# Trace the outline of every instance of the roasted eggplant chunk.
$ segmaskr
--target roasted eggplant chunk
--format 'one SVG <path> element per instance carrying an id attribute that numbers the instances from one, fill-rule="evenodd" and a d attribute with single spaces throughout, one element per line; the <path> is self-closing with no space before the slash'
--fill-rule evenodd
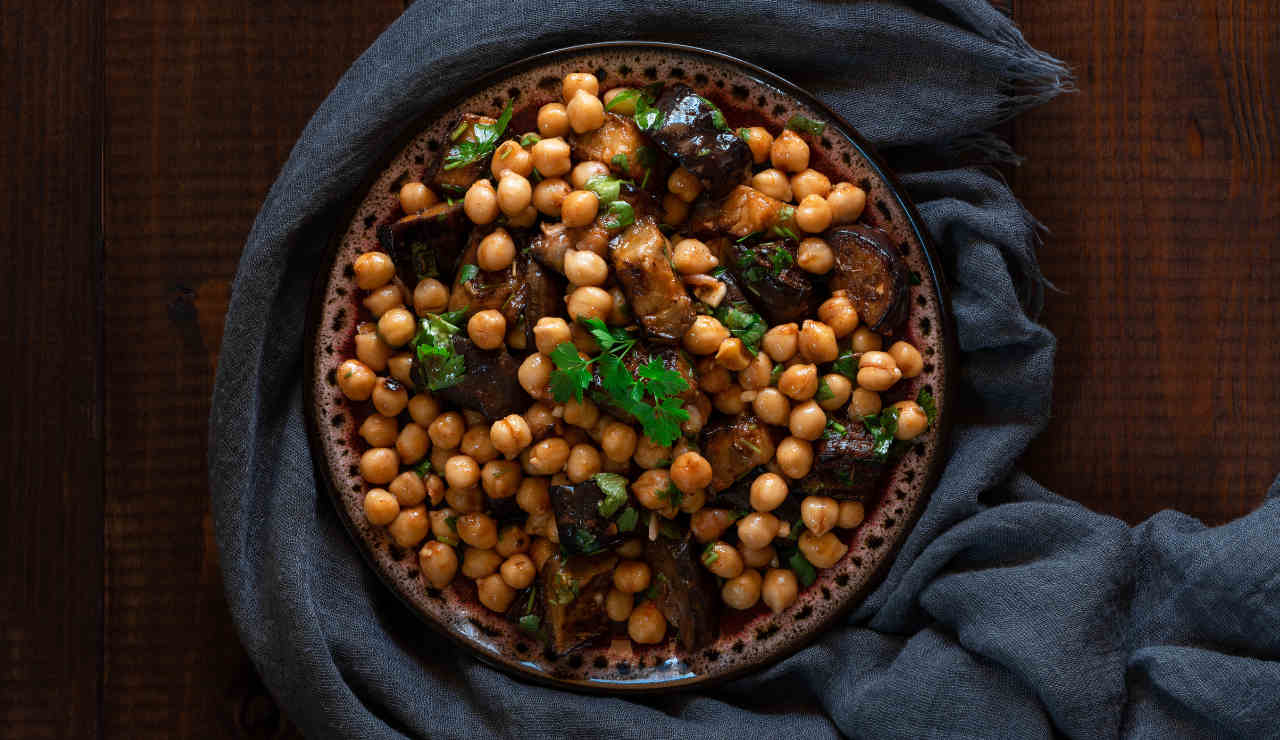
<path id="1" fill-rule="evenodd" d="M 480 123 L 490 127 L 497 123 L 495 119 L 480 115 L 467 113 L 461 116 L 457 124 L 451 129 L 448 145 L 444 155 L 438 158 L 428 183 L 433 190 L 442 197 L 461 198 L 469 187 L 487 172 L 492 154 L 460 167 L 446 170 L 445 163 L 458 145 L 463 142 L 473 142 L 477 140 L 475 125 Z"/>
<path id="2" fill-rule="evenodd" d="M 535 347 L 533 329 L 540 318 L 558 316 L 564 313 L 565 280 L 544 266 L 529 253 L 524 253 L 516 260 L 523 278 L 519 289 L 524 295 L 522 301 L 524 305 L 522 318 L 526 340 L 526 350 Z"/>
<path id="3" fill-rule="evenodd" d="M 534 259 L 544 266 L 562 275 L 564 271 L 564 256 L 567 250 L 574 245 L 574 234 L 560 222 L 549 223 L 544 221 L 540 227 L 540 233 L 531 239 L 529 245 L 529 252 Z"/>
<path id="4" fill-rule="evenodd" d="M 775 241 L 757 244 L 735 243 L 729 247 L 729 269 L 752 305 L 773 325 L 799 321 L 814 316 L 821 297 L 814 280 L 794 263 L 796 246 L 792 241 Z"/>
<path id="5" fill-rule="evenodd" d="M 511 327 L 520 322 L 523 305 L 514 305 L 519 297 L 515 295 L 521 277 L 518 273 L 519 263 L 515 261 L 508 269 L 493 271 L 480 270 L 476 263 L 476 256 L 480 240 L 492 230 L 486 227 L 477 227 L 472 233 L 468 244 L 459 261 L 459 267 L 454 279 L 449 304 L 449 311 L 465 310 L 468 317 L 481 310 L 492 309 L 500 310 Z M 517 252 L 521 247 L 519 236 L 513 232 L 512 236 L 517 242 Z"/>
<path id="6" fill-rule="evenodd" d="M 604 606 L 606 597 L 613 584 L 613 571 L 619 558 L 612 554 L 566 556 L 558 554 L 548 559 L 540 573 L 539 597 L 543 607 L 544 623 L 551 649 L 560 655 L 569 652 L 608 632 L 611 627 Z"/>
<path id="7" fill-rule="evenodd" d="M 706 395 L 700 392 L 693 367 L 684 352 L 672 347 L 655 347 L 639 342 L 623 357 L 622 364 L 634 377 L 641 366 L 656 358 L 661 360 L 664 369 L 675 371 L 686 381 L 688 387 L 676 397 L 681 400 L 688 406 L 698 405 L 704 413 L 709 414 Z M 631 413 L 622 408 L 604 389 L 598 364 L 594 364 L 592 370 L 592 379 L 589 387 L 592 399 L 602 408 L 619 419 L 630 422 L 635 421 Z"/>
<path id="8" fill-rule="evenodd" d="M 652 218 L 637 221 L 612 240 L 609 247 L 615 272 L 637 321 L 651 339 L 671 343 L 678 342 L 692 325 L 695 315 L 692 301 L 672 266 L 669 244 Z"/>
<path id="9" fill-rule="evenodd" d="M 460 204 L 438 203 L 416 214 L 411 214 L 393 223 L 380 226 L 376 232 L 381 249 L 392 257 L 399 277 L 411 290 L 421 279 L 434 278 L 447 282 L 454 273 L 460 255 L 466 243 L 470 224 Z"/>
<path id="10" fill-rule="evenodd" d="M 825 434 L 813 444 L 814 460 L 810 475 L 792 484 L 793 494 L 830 496 L 839 500 L 864 500 L 877 490 L 889 465 L 874 455 L 874 439 L 861 422 L 856 420 L 841 421 L 845 429 L 843 434 Z"/>
<path id="11" fill-rule="evenodd" d="M 835 263 L 830 282 L 831 290 L 844 290 L 856 309 L 863 323 L 875 332 L 892 335 L 905 319 L 909 308 L 909 271 L 899 251 L 881 230 L 858 224 L 834 228 L 824 235 L 834 254 Z"/>
<path id="12" fill-rule="evenodd" d="M 667 88 L 653 106 L 660 112 L 655 125 L 648 133 L 658 147 L 671 156 L 683 167 L 698 177 L 712 197 L 720 197 L 746 178 L 751 162 L 751 155 L 748 147 L 728 125 L 723 115 L 716 106 L 686 85 L 678 84 Z"/>
<path id="13" fill-rule="evenodd" d="M 511 414 L 522 413 L 528 407 L 528 398 L 517 379 L 518 364 L 505 348 L 486 350 L 478 348 L 463 332 L 453 335 L 451 340 L 453 351 L 462 356 L 465 367 L 465 374 L 461 382 L 437 392 L 442 398 L 459 407 L 478 411 L 488 419 L 495 420 Z"/>
<path id="14" fill-rule="evenodd" d="M 650 182 L 665 183 L 664 177 L 654 169 L 659 165 L 657 152 L 644 136 L 631 117 L 606 112 L 603 127 L 581 134 L 573 134 L 570 139 L 574 160 L 592 160 L 608 164 L 613 173 L 637 183 L 643 182 L 647 175 Z"/>
<path id="15" fill-rule="evenodd" d="M 716 578 L 697 561 L 702 548 L 687 535 L 681 540 L 672 540 L 662 537 L 655 541 L 646 541 L 645 556 L 654 573 L 653 582 L 656 587 L 655 604 L 669 623 L 676 628 L 678 643 L 685 651 L 693 651 L 715 640 L 719 630 L 719 591 Z"/>
<path id="16" fill-rule="evenodd" d="M 713 472 L 711 491 L 715 493 L 729 488 L 734 482 L 758 466 L 766 464 L 774 458 L 775 444 L 766 425 L 751 413 L 741 413 L 733 417 L 719 417 L 706 426 L 702 433 L 702 453 L 711 464 Z"/>
<path id="17" fill-rule="evenodd" d="M 594 554 L 619 544 L 635 530 L 640 509 L 629 492 L 629 481 L 621 475 L 600 474 L 590 479 L 575 484 L 557 485 L 550 487 L 550 498 L 555 517 L 561 546 L 569 552 L 576 554 Z M 629 507 L 632 513 L 625 513 Z"/>

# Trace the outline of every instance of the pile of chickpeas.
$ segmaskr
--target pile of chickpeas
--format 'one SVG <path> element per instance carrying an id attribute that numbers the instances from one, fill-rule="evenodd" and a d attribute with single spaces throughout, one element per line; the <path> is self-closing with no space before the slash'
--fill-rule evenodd
<path id="1" fill-rule="evenodd" d="M 432 393 L 414 389 L 410 348 L 418 317 L 447 309 L 450 287 L 431 277 L 409 289 L 397 280 L 391 257 L 375 250 L 355 260 L 355 281 L 372 320 L 358 325 L 354 357 L 341 363 L 336 379 L 347 398 L 372 406 L 358 431 L 368 446 L 358 466 L 367 487 L 363 508 L 370 524 L 385 526 L 396 545 L 418 549 L 422 577 L 434 588 L 446 588 L 459 573 L 474 582 L 481 604 L 504 613 L 558 549 L 559 537 L 549 497 L 550 485 L 583 482 L 602 471 L 633 476 L 629 489 L 646 512 L 636 538 L 623 543 L 604 610 L 638 643 L 660 643 L 668 626 L 659 609 L 643 596 L 654 577 L 643 557 L 643 537 L 657 537 L 657 523 L 687 512 L 693 536 L 706 546 L 701 563 L 722 580 L 722 601 L 733 609 L 751 609 L 761 601 L 777 613 L 795 602 L 799 591 L 795 574 L 780 562 L 773 543 L 795 526 L 772 514 L 788 497 L 790 482 L 807 476 L 814 462 L 813 444 L 827 427 L 827 414 L 847 406 L 854 419 L 882 411 L 881 393 L 923 371 L 922 354 L 908 342 L 896 341 L 885 351 L 883 337 L 865 327 L 843 291 L 832 293 L 812 319 L 770 327 L 754 355 L 713 316 L 699 315 L 680 343 L 694 358 L 700 403 L 686 403 L 685 438 L 670 447 L 657 445 L 632 424 L 614 418 L 589 399 L 558 404 L 549 392 L 553 348 L 570 341 L 588 358 L 599 350 L 577 320 L 596 317 L 614 326 L 629 323 L 623 295 L 610 271 L 606 240 L 590 229 L 600 208 L 597 195 L 584 186 L 593 177 L 610 173 L 605 162 L 574 161 L 566 135 L 597 130 L 606 120 L 597 79 L 589 73 L 572 73 L 563 79 L 563 101 L 543 105 L 537 114 L 539 140 L 526 149 L 517 136 L 500 143 L 490 163 L 491 178 L 477 180 L 465 193 L 463 211 L 477 226 L 504 222 L 480 241 L 475 261 L 484 270 L 506 270 L 515 258 L 515 242 L 506 227 L 531 227 L 538 219 L 563 224 L 576 239 L 563 261 L 569 284 L 564 317 L 541 318 L 533 328 L 535 348 L 495 310 L 477 311 L 466 323 L 467 334 L 478 347 L 524 353 L 517 379 L 530 398 L 529 410 L 490 422 L 475 411 L 447 409 Z M 746 136 L 755 164 L 772 164 L 751 177 L 750 186 L 795 207 L 795 222 L 807 235 L 799 244 L 797 265 L 818 276 L 833 269 L 832 249 L 818 235 L 830 226 L 858 220 L 866 203 L 863 190 L 809 168 L 809 145 L 794 132 L 752 127 Z M 786 430 L 773 461 L 750 484 L 751 512 L 742 517 L 707 500 L 713 466 L 697 449 L 696 438 L 712 412 L 733 416 L 749 409 L 763 422 Z M 677 235 L 703 186 L 690 172 L 678 168 L 668 179 L 662 220 L 674 228 L 672 263 L 697 297 L 717 303 L 726 291 L 711 274 L 721 262 L 705 242 Z M 808 495 L 801 503 L 803 528 L 795 545 L 817 569 L 833 566 L 848 550 L 834 530 L 856 528 L 865 517 L 862 503 Z M 927 416 L 915 401 L 898 402 L 897 438 L 911 440 L 927 429 Z M 421 182 L 409 182 L 399 192 L 403 212 L 414 214 L 438 202 L 438 195 Z M 856 379 L 818 368 L 837 359 L 845 338 L 860 357 Z M 486 512 L 489 502 L 513 497 L 524 521 L 501 526 Z M 666 493 L 672 485 L 682 493 L 677 508 Z M 611 101 L 625 89 L 614 88 L 602 100 Z M 431 473 L 416 472 L 429 459 Z M 543 179 L 529 182 L 535 167 Z"/>

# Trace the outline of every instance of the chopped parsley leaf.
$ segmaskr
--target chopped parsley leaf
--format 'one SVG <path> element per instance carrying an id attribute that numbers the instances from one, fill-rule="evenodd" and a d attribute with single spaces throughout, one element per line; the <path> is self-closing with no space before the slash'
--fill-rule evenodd
<path id="1" fill-rule="evenodd" d="M 814 399 L 819 402 L 830 400 L 836 396 L 830 387 L 824 379 L 820 379 L 817 390 L 815 393 Z"/>
<path id="2" fill-rule="evenodd" d="M 816 580 L 817 575 L 816 570 L 813 566 L 798 549 L 787 560 L 788 567 L 796 574 L 797 578 L 803 586 L 807 587 L 813 584 Z"/>
<path id="3" fill-rule="evenodd" d="M 627 506 L 617 518 L 616 523 L 620 532 L 630 532 L 634 530 L 639 518 L 637 510 L 631 506 Z"/>
<path id="4" fill-rule="evenodd" d="M 825 130 L 826 124 L 825 122 L 816 121 L 797 114 L 791 117 L 786 124 L 786 128 L 795 131 L 815 135 L 819 135 Z"/>
<path id="5" fill-rule="evenodd" d="M 887 460 L 893 446 L 897 427 L 898 409 L 890 407 L 877 414 L 862 417 L 864 426 L 873 438 L 873 445 L 872 452 L 876 459 L 883 461 Z"/>
<path id="6" fill-rule="evenodd" d="M 700 559 L 705 565 L 710 566 L 718 560 L 719 556 L 715 542 L 710 542 L 704 549 Z"/>
<path id="7" fill-rule="evenodd" d="M 937 416 L 937 409 L 935 400 L 931 392 L 925 388 L 921 388 L 917 395 L 916 402 L 925 412 L 930 427 L 934 426 Z"/>
<path id="8" fill-rule="evenodd" d="M 627 501 L 627 487 L 628 483 L 626 478 L 616 473 L 599 473 L 593 476 L 593 480 L 605 495 L 597 504 L 597 508 L 602 517 L 611 518 Z"/>
<path id="9" fill-rule="evenodd" d="M 541 138 L 538 134 L 530 132 L 523 135 L 519 142 L 522 148 L 529 148 L 541 140 Z"/>
<path id="10" fill-rule="evenodd" d="M 466 123 L 461 124 L 451 135 L 451 139 L 454 143 L 447 152 L 444 163 L 443 170 L 447 171 L 466 166 L 483 159 L 492 153 L 510 121 L 513 110 L 513 99 L 508 101 L 497 121 L 493 124 L 476 123 L 470 126 L 474 139 L 470 141 L 457 141 L 465 130 Z"/>
<path id="11" fill-rule="evenodd" d="M 612 157 L 610 161 L 613 166 L 624 172 L 629 171 L 629 161 L 626 153 L 619 153 Z"/>
<path id="12" fill-rule="evenodd" d="M 466 264 L 461 267 L 458 274 L 459 282 L 464 284 L 469 282 L 477 276 L 479 272 L 479 267 L 474 264 Z"/>

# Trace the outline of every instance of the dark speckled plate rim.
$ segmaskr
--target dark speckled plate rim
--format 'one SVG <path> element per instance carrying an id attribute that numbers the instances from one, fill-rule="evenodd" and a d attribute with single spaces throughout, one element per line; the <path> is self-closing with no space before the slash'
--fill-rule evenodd
<path id="1" fill-rule="evenodd" d="M 939 422 L 936 453 L 929 465 L 921 491 L 921 499 L 908 518 L 901 537 L 890 548 L 865 583 L 839 608 L 785 647 L 720 674 L 638 684 L 566 679 L 544 674 L 515 659 L 505 660 L 423 613 L 412 604 L 376 562 L 367 542 L 348 514 L 328 467 L 318 429 L 315 398 L 315 339 L 324 304 L 328 278 L 343 239 L 345 226 L 353 219 L 362 199 L 391 161 L 427 125 L 451 107 L 445 102 L 422 113 L 388 146 L 348 198 L 342 217 L 338 220 L 314 279 L 308 307 L 303 348 L 304 412 L 313 467 L 328 490 L 330 500 L 367 565 L 406 608 L 427 625 L 486 664 L 514 676 L 541 685 L 601 695 L 640 695 L 716 686 L 775 664 L 813 643 L 879 586 L 929 501 L 944 468 L 949 445 L 953 412 L 945 413 Z M 755 64 L 721 52 L 670 42 L 628 40 L 597 42 L 563 47 L 533 55 L 500 67 L 460 89 L 451 99 L 469 96 L 512 75 L 563 56 L 601 50 L 635 49 L 664 50 L 702 57 L 734 67 L 822 112 L 865 160 L 872 172 L 881 179 L 907 216 L 912 232 L 923 250 L 924 260 L 936 287 L 943 327 L 941 347 L 945 398 L 952 398 L 958 351 L 948 285 L 928 233 L 920 226 L 920 215 L 882 161 L 850 123 L 815 96 L 782 77 Z"/>

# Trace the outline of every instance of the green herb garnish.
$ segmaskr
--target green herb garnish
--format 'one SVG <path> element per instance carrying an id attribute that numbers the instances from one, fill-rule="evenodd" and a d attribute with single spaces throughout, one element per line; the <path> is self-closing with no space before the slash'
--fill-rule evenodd
<path id="1" fill-rule="evenodd" d="M 659 584 L 667 584 L 668 580 L 663 573 L 659 572 L 656 577 L 647 589 L 642 594 L 645 599 L 651 600 L 656 598 L 658 594 Z"/>
<path id="2" fill-rule="evenodd" d="M 934 425 L 937 417 L 937 409 L 935 400 L 931 392 L 925 388 L 921 388 L 917 395 L 916 402 L 923 409 L 926 414 L 929 428 Z"/>
<path id="3" fill-rule="evenodd" d="M 453 350 L 452 338 L 460 329 L 461 320 L 465 310 L 438 315 L 430 314 L 419 319 L 418 330 L 410 344 L 415 360 L 413 371 L 416 384 L 433 392 L 456 385 L 464 379 L 466 370 L 464 357 Z"/>
<path id="4" fill-rule="evenodd" d="M 518 621 L 518 625 L 521 630 L 535 637 L 542 638 L 541 625 L 540 619 L 537 615 L 529 614 L 521 617 Z"/>
<path id="5" fill-rule="evenodd" d="M 715 546 L 717 543 L 713 542 L 707 545 L 704 549 L 700 559 L 704 564 L 709 566 L 718 560 L 719 554 Z"/>
<path id="6" fill-rule="evenodd" d="M 858 369 L 858 357 L 850 348 L 841 352 L 837 359 L 833 364 L 832 369 L 833 372 L 843 375 L 851 380 L 856 380 Z"/>
<path id="7" fill-rule="evenodd" d="M 629 170 L 629 161 L 626 153 L 618 153 L 612 157 L 610 161 L 612 165 L 616 167 L 621 171 L 625 172 Z"/>
<path id="8" fill-rule="evenodd" d="M 909 285 L 917 286 L 922 284 L 922 279 L 920 275 L 917 271 L 912 270 L 909 274 L 908 281 Z"/>
<path id="9" fill-rule="evenodd" d="M 458 141 L 457 139 L 465 129 L 465 124 L 459 126 L 450 137 L 455 142 L 448 150 L 444 163 L 443 170 L 447 171 L 459 168 L 480 160 L 492 153 L 510 121 L 513 109 L 513 99 L 508 101 L 497 121 L 493 124 L 476 123 L 471 126 L 473 139 L 468 141 Z"/>
<path id="10" fill-rule="evenodd" d="M 641 96 L 641 91 L 634 89 L 628 89 L 618 94 L 604 106 L 604 111 L 612 111 L 615 107 L 619 107 L 629 101 L 633 101 L 638 100 Z"/>
<path id="11" fill-rule="evenodd" d="M 822 439 L 830 439 L 842 436 L 847 432 L 847 427 L 843 424 L 832 419 L 828 419 L 822 435 Z"/>
<path id="12" fill-rule="evenodd" d="M 698 96 L 701 101 L 711 109 L 711 119 L 714 126 L 720 130 L 729 130 L 724 116 L 717 106 L 705 97 Z"/>
<path id="13" fill-rule="evenodd" d="M 611 203 L 618 200 L 620 196 L 621 179 L 605 175 L 598 175 L 589 179 L 585 185 L 586 189 L 596 194 L 602 206 L 606 206 Z"/>
<path id="14" fill-rule="evenodd" d="M 683 493 L 672 483 L 668 483 L 667 487 L 663 491 L 658 492 L 657 497 L 661 500 L 667 502 L 670 507 L 677 510 L 683 501 Z"/>
<path id="15" fill-rule="evenodd" d="M 763 318 L 754 312 L 748 304 L 740 303 L 732 305 L 723 304 L 715 309 L 714 315 L 724 326 L 730 330 L 731 335 L 741 340 L 743 344 L 754 356 L 758 351 L 760 342 L 768 328 Z"/>
<path id="16" fill-rule="evenodd" d="M 769 257 L 772 267 L 772 275 L 777 276 L 793 265 L 795 261 L 791 252 L 783 247 L 776 247 L 771 252 Z"/>
<path id="17" fill-rule="evenodd" d="M 558 606 L 567 605 L 577 598 L 580 590 L 580 584 L 562 568 L 556 572 L 552 579 L 548 601 L 552 604 Z"/>
<path id="18" fill-rule="evenodd" d="M 745 142 L 749 142 L 751 138 L 751 134 L 750 129 L 743 127 L 739 127 L 736 132 L 740 139 L 741 139 Z"/>
<path id="19" fill-rule="evenodd" d="M 887 459 L 893 447 L 897 427 L 898 409 L 892 407 L 882 410 L 879 414 L 864 416 L 862 419 L 864 426 L 873 438 L 873 445 L 872 452 L 876 459 L 883 461 Z"/>
<path id="20" fill-rule="evenodd" d="M 625 201 L 617 200 L 609 204 L 607 213 L 601 221 L 601 225 L 605 228 L 610 230 L 624 228 L 635 223 L 635 219 L 633 207 Z"/>
<path id="21" fill-rule="evenodd" d="M 785 369 L 785 366 L 780 363 L 774 365 L 771 371 L 769 385 L 776 386 L 777 383 Z"/>
<path id="22" fill-rule="evenodd" d="M 463 284 L 468 283 L 478 275 L 480 270 L 476 264 L 466 264 L 461 267 L 458 274 L 459 283 Z"/>
<path id="23" fill-rule="evenodd" d="M 523 135 L 520 140 L 521 147 L 528 149 L 541 140 L 540 135 L 531 132 Z"/>
<path id="24" fill-rule="evenodd" d="M 797 114 L 792 116 L 786 124 L 786 128 L 799 132 L 815 135 L 819 135 L 825 130 L 826 124 L 825 122 L 816 121 Z"/>
<path id="25" fill-rule="evenodd" d="M 803 586 L 807 587 L 813 584 L 816 580 L 817 575 L 816 570 L 813 566 L 798 549 L 787 559 L 788 567 L 796 573 L 797 578 Z"/>
<path id="26" fill-rule="evenodd" d="M 611 518 L 627 501 L 627 490 L 628 482 L 626 478 L 618 474 L 612 473 L 599 473 L 593 476 L 593 480 L 605 495 L 603 499 L 598 502 L 597 508 L 602 517 Z"/>
<path id="27" fill-rule="evenodd" d="M 419 462 L 413 469 L 419 476 L 424 478 L 433 472 L 433 467 L 429 458 L 427 458 Z"/>
<path id="28" fill-rule="evenodd" d="M 817 390 L 815 393 L 814 399 L 819 402 L 830 400 L 836 396 L 830 387 L 824 379 L 820 379 Z"/>
<path id="29" fill-rule="evenodd" d="M 638 512 L 632 506 L 627 506 L 617 518 L 616 523 L 620 532 L 630 532 L 634 530 L 639 518 Z"/>

